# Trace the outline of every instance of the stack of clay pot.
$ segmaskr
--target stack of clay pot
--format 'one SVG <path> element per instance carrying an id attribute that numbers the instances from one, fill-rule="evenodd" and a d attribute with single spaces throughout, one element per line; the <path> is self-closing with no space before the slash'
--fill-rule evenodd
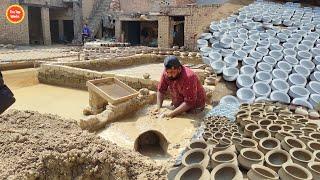
<path id="1" fill-rule="evenodd" d="M 236 118 L 236 122 L 231 122 L 224 117 L 207 117 L 204 121 L 205 128 L 201 139 L 192 141 L 188 146 L 188 151 L 183 155 L 182 162 L 184 168 L 177 174 L 176 179 L 181 179 L 187 175 L 201 179 L 242 179 L 247 176 L 248 180 L 272 179 L 291 180 L 310 179 L 320 180 L 320 129 L 318 125 L 303 115 L 292 112 L 288 106 L 277 103 L 262 102 L 251 104 L 242 104 Z"/>
<path id="2" fill-rule="evenodd" d="M 214 86 L 218 83 L 218 77 L 217 75 L 211 67 L 206 67 L 205 70 L 205 77 L 206 75 L 205 81 L 205 85 Z"/>

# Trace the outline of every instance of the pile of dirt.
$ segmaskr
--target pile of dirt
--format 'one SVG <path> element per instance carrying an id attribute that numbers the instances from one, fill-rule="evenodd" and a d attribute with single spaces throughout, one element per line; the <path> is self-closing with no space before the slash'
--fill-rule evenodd
<path id="1" fill-rule="evenodd" d="M 55 115 L 43 114 L 31 111 L 24 111 L 12 110 L 0 117 L 0 179 L 165 179 L 166 171 L 164 167 L 158 166 L 151 160 L 135 152 L 123 149 L 90 133 L 81 130 L 75 122 L 63 119 Z"/>

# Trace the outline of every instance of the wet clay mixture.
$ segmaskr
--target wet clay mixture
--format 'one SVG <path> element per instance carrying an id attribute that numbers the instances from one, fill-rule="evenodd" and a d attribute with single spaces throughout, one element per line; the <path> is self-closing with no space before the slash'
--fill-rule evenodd
<path id="1" fill-rule="evenodd" d="M 44 114 L 44 115 L 31 111 L 25 111 L 11 110 L 5 114 L 0 116 L 0 179 L 165 179 L 166 171 L 164 167 L 155 165 L 155 163 L 149 159 L 129 150 L 126 150 L 115 145 L 94 135 L 81 130 L 75 122 L 71 122 L 54 115 Z"/>

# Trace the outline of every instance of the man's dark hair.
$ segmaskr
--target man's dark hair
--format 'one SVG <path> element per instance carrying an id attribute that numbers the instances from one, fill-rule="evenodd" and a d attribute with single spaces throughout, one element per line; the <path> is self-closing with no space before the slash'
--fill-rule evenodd
<path id="1" fill-rule="evenodd" d="M 164 60 L 164 65 L 166 69 L 170 69 L 175 68 L 175 69 L 180 67 L 182 66 L 179 60 L 176 56 L 174 56 L 170 55 L 172 56 L 167 56 Z"/>

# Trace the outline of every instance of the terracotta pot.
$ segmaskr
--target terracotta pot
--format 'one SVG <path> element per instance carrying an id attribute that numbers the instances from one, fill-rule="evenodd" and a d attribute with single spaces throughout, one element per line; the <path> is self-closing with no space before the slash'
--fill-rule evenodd
<path id="1" fill-rule="evenodd" d="M 307 124 L 305 123 L 309 122 L 309 119 L 303 118 L 298 118 L 297 121 L 299 123 Z"/>
<path id="2" fill-rule="evenodd" d="M 235 144 L 236 150 L 240 153 L 242 149 L 247 148 L 257 148 L 258 143 L 255 141 L 251 139 L 245 138 L 243 138 L 241 143 Z"/>
<path id="3" fill-rule="evenodd" d="M 221 132 L 217 132 L 213 134 L 213 138 L 217 140 L 220 140 L 223 136 L 223 134 Z"/>
<path id="4" fill-rule="evenodd" d="M 307 143 L 311 141 L 315 141 L 315 139 L 308 136 L 302 135 L 297 138 L 300 139 L 306 146 L 307 144 Z"/>
<path id="5" fill-rule="evenodd" d="M 282 125 L 284 131 L 289 132 L 287 131 L 294 130 L 294 127 L 290 125 Z"/>
<path id="6" fill-rule="evenodd" d="M 308 169 L 311 173 L 313 177 L 313 180 L 320 180 L 320 162 L 312 162 L 308 163 Z"/>
<path id="7" fill-rule="evenodd" d="M 295 136 L 299 136 L 304 135 L 304 132 L 301 130 L 290 130 L 289 132 L 295 135 Z"/>
<path id="8" fill-rule="evenodd" d="M 296 164 L 289 162 L 291 163 L 286 163 L 282 165 L 282 167 L 279 171 L 278 173 L 280 177 L 281 180 L 304 180 L 304 179 L 308 180 L 312 180 L 312 174 L 305 168 L 300 165 Z"/>
<path id="9" fill-rule="evenodd" d="M 262 128 L 263 129 L 267 129 L 267 126 L 273 124 L 273 121 L 268 119 L 262 119 L 258 121 L 258 123 Z"/>
<path id="10" fill-rule="evenodd" d="M 314 158 L 315 156 L 315 161 L 318 162 L 320 162 L 320 151 L 318 150 L 319 151 L 314 151 L 313 154 Z"/>
<path id="11" fill-rule="evenodd" d="M 258 124 L 254 123 L 250 123 L 252 124 L 247 124 L 245 127 L 244 132 L 244 136 L 246 137 L 250 137 L 251 139 L 253 131 L 257 129 L 260 129 L 261 128 Z"/>
<path id="12" fill-rule="evenodd" d="M 300 140 L 296 138 L 292 137 L 285 137 L 283 141 L 281 141 L 281 147 L 288 152 L 291 150 L 289 149 L 295 148 L 299 148 L 306 149 L 306 145 Z"/>
<path id="13" fill-rule="evenodd" d="M 237 167 L 238 165 L 237 156 L 234 152 L 228 151 L 224 152 L 226 151 L 218 151 L 220 152 L 216 152 L 212 154 L 210 163 L 213 168 L 217 166 L 218 165 L 225 163 L 231 163 L 236 165 Z"/>
<path id="14" fill-rule="evenodd" d="M 310 133 L 309 136 L 317 140 L 318 141 L 320 141 L 320 132 L 312 132 L 314 133 Z"/>
<path id="15" fill-rule="evenodd" d="M 234 132 L 232 135 L 232 137 L 237 137 L 242 138 L 242 134 L 241 134 L 238 132 Z"/>
<path id="16" fill-rule="evenodd" d="M 259 142 L 258 149 L 264 154 L 265 154 L 270 151 L 272 150 L 281 149 L 280 141 L 278 139 L 270 137 L 268 137 L 261 139 Z"/>
<path id="17" fill-rule="evenodd" d="M 247 170 L 250 170 L 252 165 L 255 164 L 259 164 L 263 165 L 264 160 L 264 156 L 263 153 L 256 149 L 250 148 L 245 148 L 240 151 L 240 155 L 238 157 L 238 161 L 241 167 L 242 167 Z"/>
<path id="18" fill-rule="evenodd" d="M 209 154 L 212 154 L 219 151 L 232 151 L 232 145 L 221 145 L 220 143 L 218 144 L 214 145 L 211 150 L 211 153 Z"/>
<path id="19" fill-rule="evenodd" d="M 279 140 L 281 142 L 284 138 L 288 136 L 291 137 L 297 137 L 293 134 L 285 131 L 278 131 L 278 133 L 276 133 L 275 138 Z"/>
<path id="20" fill-rule="evenodd" d="M 316 123 L 311 122 L 307 122 L 306 125 L 306 127 L 313 128 L 313 129 L 317 129 L 318 128 L 318 124 Z"/>
<path id="21" fill-rule="evenodd" d="M 265 158 L 266 166 L 275 171 L 278 172 L 282 165 L 283 164 L 288 162 L 292 162 L 290 154 L 288 152 L 281 149 L 275 149 L 277 150 L 268 151 L 270 152 L 266 153 Z"/>
<path id="22" fill-rule="evenodd" d="M 313 153 L 314 152 L 320 150 L 320 142 L 316 141 L 310 141 L 305 145 L 307 145 L 307 149 L 311 152 Z"/>
<path id="23" fill-rule="evenodd" d="M 232 142 L 229 138 L 223 137 L 219 140 L 219 144 L 224 145 L 232 145 Z"/>
<path id="24" fill-rule="evenodd" d="M 278 120 L 278 117 L 275 115 L 269 115 L 265 117 L 267 118 L 266 119 L 273 121 Z"/>
<path id="25" fill-rule="evenodd" d="M 252 139 L 256 141 L 257 142 L 258 142 L 262 139 L 267 137 L 271 137 L 271 133 L 267 130 L 263 129 L 259 129 L 255 130 L 252 134 Z"/>
<path id="26" fill-rule="evenodd" d="M 209 147 L 207 143 L 203 140 L 195 140 L 191 141 L 187 146 L 188 151 L 189 150 L 199 148 L 204 150 L 208 152 L 209 151 Z"/>
<path id="27" fill-rule="evenodd" d="M 269 133 L 270 131 L 272 137 L 275 137 L 275 135 L 278 131 L 283 130 L 283 127 L 281 125 L 277 124 L 272 124 L 267 126 L 267 130 L 269 130 Z"/>
<path id="28" fill-rule="evenodd" d="M 299 148 L 294 148 L 290 149 L 289 153 L 291 156 L 293 162 L 300 165 L 304 167 L 307 167 L 307 164 L 310 162 L 314 161 L 314 157 L 312 153 L 309 151 L 305 149 Z"/>
<path id="29" fill-rule="evenodd" d="M 224 131 L 223 136 L 229 139 L 232 137 L 232 133 L 230 132 L 225 132 Z"/>
<path id="30" fill-rule="evenodd" d="M 199 164 L 192 164 L 192 165 L 182 168 L 177 174 L 174 179 L 175 180 L 195 179 L 202 180 L 206 180 L 210 179 L 210 174 L 208 170 L 204 167 Z"/>
<path id="31" fill-rule="evenodd" d="M 255 123 L 255 121 L 248 119 L 243 119 L 240 123 L 241 128 L 243 128 L 248 124 Z"/>
<path id="32" fill-rule="evenodd" d="M 247 174 L 248 179 L 251 180 L 267 179 L 270 180 L 277 180 L 279 179 L 279 175 L 273 170 L 269 168 L 262 165 L 257 164 L 253 164 L 251 167 L 251 168 Z"/>
<path id="33" fill-rule="evenodd" d="M 229 132 L 229 129 L 225 127 L 221 127 L 219 131 L 219 132 L 224 133 L 225 132 Z M 226 126 L 225 124 L 224 126 Z"/>
<path id="34" fill-rule="evenodd" d="M 211 171 L 211 180 L 223 180 L 227 179 L 234 180 L 238 180 L 243 179 L 243 176 L 237 165 L 236 165 L 229 163 L 225 163 L 217 166 Z"/>
<path id="35" fill-rule="evenodd" d="M 213 132 L 213 134 L 217 132 L 219 132 L 219 128 L 217 127 L 210 127 L 211 131 L 212 134 Z"/>
<path id="36" fill-rule="evenodd" d="M 287 122 L 287 125 L 291 125 L 295 123 L 297 121 L 295 119 L 291 118 L 284 118 L 283 120 Z"/>
<path id="37" fill-rule="evenodd" d="M 250 118 L 249 112 L 242 114 L 237 114 L 236 119 L 236 121 L 239 125 L 242 120 L 243 122 L 243 119 L 247 119 Z"/>
<path id="38" fill-rule="evenodd" d="M 197 149 L 192 149 L 186 152 L 182 157 L 182 163 L 184 166 L 188 166 L 192 164 L 200 164 L 204 167 L 206 168 L 208 166 L 210 158 L 207 151 L 203 150 L 205 149 L 195 148 Z"/>
<path id="39" fill-rule="evenodd" d="M 301 118 L 305 118 L 305 116 L 303 115 L 297 114 L 293 114 L 293 118 L 297 120 Z"/>
<path id="40" fill-rule="evenodd" d="M 208 139 L 213 137 L 213 134 L 209 131 L 204 131 L 202 135 L 203 138 L 206 142 L 207 140 Z"/>
<path id="41" fill-rule="evenodd" d="M 287 124 L 287 122 L 283 120 L 276 120 L 275 119 L 274 124 L 285 125 Z"/>
<path id="42" fill-rule="evenodd" d="M 303 131 L 306 136 L 307 136 L 311 133 L 317 131 L 313 128 L 307 127 L 302 127 L 304 128 L 299 129 Z"/>

